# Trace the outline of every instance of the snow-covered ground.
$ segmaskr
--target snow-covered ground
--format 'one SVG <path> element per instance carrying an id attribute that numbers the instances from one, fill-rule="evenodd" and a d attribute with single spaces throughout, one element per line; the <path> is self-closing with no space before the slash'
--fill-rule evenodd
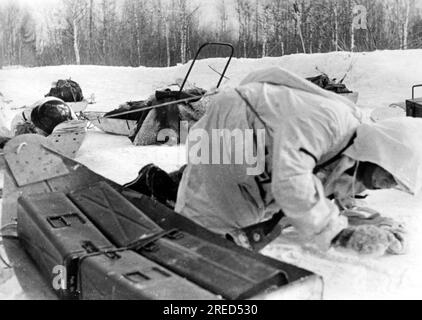
<path id="1" fill-rule="evenodd" d="M 380 258 L 362 257 L 332 249 L 326 254 L 302 248 L 288 237 L 281 237 L 264 250 L 265 254 L 316 272 L 324 277 L 326 299 L 370 298 L 422 298 L 422 243 L 422 197 L 414 198 L 395 191 L 378 191 L 372 193 L 367 201 L 375 209 L 408 225 L 410 240 L 410 252 L 404 256 L 387 256 Z M 234 59 L 226 74 L 229 79 L 223 82 L 223 86 L 236 86 L 250 71 L 271 66 L 280 66 L 303 76 L 312 76 L 318 74 L 316 68 L 339 80 L 348 72 L 345 82 L 349 88 L 360 93 L 358 105 L 369 112 L 372 108 L 386 106 L 393 102 L 403 101 L 411 96 L 411 85 L 422 82 L 422 50 L 404 51 L 380 51 L 369 53 L 338 53 L 286 56 L 279 58 L 249 59 Z M 90 105 L 88 110 L 99 111 L 110 111 L 126 101 L 146 99 L 156 89 L 165 87 L 184 77 L 189 65 L 181 65 L 173 68 L 141 68 L 89 66 L 66 66 L 31 68 L 7 68 L 0 71 L 0 91 L 8 103 L 3 104 L 1 115 L 5 124 L 9 125 L 12 118 L 19 111 L 14 109 L 34 102 L 48 92 L 52 82 L 64 78 L 71 78 L 80 83 L 86 98 L 94 92 L 97 104 Z M 134 147 L 126 137 L 108 135 L 93 129 L 88 135 L 76 159 L 99 173 L 119 183 L 124 183 L 135 177 L 142 166 L 152 162 L 170 171 L 182 166 L 184 158 L 184 147 Z M 210 59 L 197 61 L 189 81 L 206 89 L 211 89 L 217 82 L 218 76 L 210 67 L 219 70 L 223 68 L 226 59 Z M 25 297 L 17 282 L 9 279 L 4 286 L 0 280 L 0 298 Z"/>

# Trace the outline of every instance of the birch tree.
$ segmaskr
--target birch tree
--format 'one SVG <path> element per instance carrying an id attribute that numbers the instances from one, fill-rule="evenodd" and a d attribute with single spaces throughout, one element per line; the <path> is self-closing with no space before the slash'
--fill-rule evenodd
<path id="1" fill-rule="evenodd" d="M 219 31 L 219 37 L 222 38 L 226 37 L 228 29 L 228 26 L 227 26 L 229 18 L 227 10 L 226 0 L 219 0 L 218 5 L 217 3 L 217 8 L 219 23 L 219 28 L 218 33 Z"/>
<path id="2" fill-rule="evenodd" d="M 71 30 L 71 34 L 73 41 L 73 47 L 75 59 L 76 64 L 80 66 L 81 62 L 79 44 L 79 24 L 86 14 L 87 10 L 87 6 L 85 1 L 75 0 L 64 0 L 64 3 L 66 10 L 67 15 L 66 20 Z"/>
<path id="3" fill-rule="evenodd" d="M 304 7 L 300 8 L 299 9 L 299 5 L 297 1 L 293 4 L 293 15 L 296 22 L 297 33 L 298 33 L 302 46 L 303 53 L 307 53 L 306 52 L 305 44 L 302 31 L 302 13 L 301 9 Z"/>
<path id="4" fill-rule="evenodd" d="M 410 13 L 410 9 L 411 5 L 410 0 L 404 0 L 405 11 L 405 15 L 403 29 L 403 44 L 402 49 L 407 50 L 408 48 L 408 39 L 409 27 Z"/>
<path id="5" fill-rule="evenodd" d="M 271 35 L 274 24 L 271 13 L 271 6 L 267 4 L 263 9 L 262 22 L 262 57 L 266 57 L 268 54 L 268 42 Z"/>

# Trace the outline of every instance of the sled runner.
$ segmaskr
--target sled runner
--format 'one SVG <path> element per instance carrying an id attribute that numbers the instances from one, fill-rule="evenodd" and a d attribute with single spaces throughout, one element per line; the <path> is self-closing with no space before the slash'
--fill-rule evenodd
<path id="1" fill-rule="evenodd" d="M 321 298 L 322 292 L 322 279 L 318 276 L 302 269 L 239 247 L 141 194 L 133 192 L 127 192 L 119 185 L 95 173 L 79 163 L 59 153 L 47 138 L 37 135 L 22 135 L 11 140 L 5 147 L 5 172 L 3 210 L 3 224 L 18 218 L 18 227 L 26 237 L 25 242 L 42 246 L 39 238 L 47 238 L 46 243 L 53 244 L 60 240 L 57 236 L 45 236 L 69 231 L 62 229 L 76 227 L 86 220 L 85 228 L 93 224 L 98 231 L 99 220 L 103 221 L 101 233 L 113 246 L 125 251 L 129 248 L 139 253 L 136 257 L 142 257 L 158 265 L 160 269 L 183 278 L 182 274 L 191 273 L 188 280 L 206 292 L 212 291 L 214 297 L 221 286 L 225 289 L 223 297 L 227 299 L 243 297 L 264 299 Z M 91 236 L 87 233 L 83 233 L 93 245 L 88 244 L 84 249 L 102 257 L 81 262 L 78 271 L 81 275 L 80 288 L 97 288 L 98 292 L 92 293 L 97 297 L 113 297 L 111 292 L 131 293 L 126 277 L 122 276 L 133 262 L 112 263 L 100 248 L 107 248 L 108 244 L 99 240 L 100 236 Z M 6 247 L 9 258 L 16 269 L 27 275 L 22 269 L 27 270 L 29 261 L 24 259 L 14 260 L 17 249 L 10 250 Z M 45 254 L 55 257 L 61 257 L 69 251 L 61 246 L 59 250 L 53 250 L 54 245 L 47 245 L 43 246 Z M 60 197 L 70 208 L 58 210 L 49 197 Z M 204 275 L 215 267 L 213 274 L 218 275 L 212 289 Z M 98 197 L 98 188 L 105 190 L 110 206 Z M 145 272 L 129 274 L 132 281 L 141 281 Z M 19 172 L 24 166 L 32 169 L 32 174 L 23 178 Z M 82 198 L 94 199 L 87 204 L 74 200 L 78 195 Z M 113 238 L 105 230 L 119 230 Z M 82 237 L 78 232 L 70 242 L 77 243 L 77 238 Z M 223 267 L 228 268 L 224 277 L 218 269 Z M 50 219 L 35 223 L 47 214 Z M 90 283 L 83 280 L 93 277 L 93 273 L 97 273 Z M 53 212 L 51 218 L 48 210 L 57 210 L 64 213 Z M 18 197 L 21 208 L 18 216 Z M 153 294 L 147 294 L 147 298 L 153 298 Z M 115 272 L 115 276 L 110 275 L 111 270 Z M 226 284 L 226 276 L 231 280 Z M 82 293 L 81 297 L 90 298 Z M 34 201 L 42 205 L 33 205 Z M 177 286 L 171 286 L 178 292 Z M 229 282 L 234 287 L 228 288 Z M 40 264 L 39 259 L 34 262 Z"/>

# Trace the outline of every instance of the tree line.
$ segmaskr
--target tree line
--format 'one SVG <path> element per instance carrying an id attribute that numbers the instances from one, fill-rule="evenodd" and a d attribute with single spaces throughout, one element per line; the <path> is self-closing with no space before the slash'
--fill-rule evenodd
<path id="1" fill-rule="evenodd" d="M 41 22 L 28 7 L 11 0 L 4 0 L 0 6 L 0 65 L 18 65 L 33 66 L 71 64 L 82 64 L 128 66 L 155 66 L 164 67 L 186 62 L 193 57 L 199 46 L 205 42 L 231 42 L 235 47 L 237 57 L 254 58 L 269 56 L 279 56 L 295 53 L 315 53 L 335 51 L 368 51 L 384 49 L 406 49 L 422 47 L 422 17 L 420 0 L 216 0 L 212 21 L 205 25 L 202 21 L 201 3 L 190 0 L 58 0 L 53 7 L 43 13 Z M 217 57 L 227 55 L 227 49 L 215 47 L 205 52 L 201 57 Z"/>

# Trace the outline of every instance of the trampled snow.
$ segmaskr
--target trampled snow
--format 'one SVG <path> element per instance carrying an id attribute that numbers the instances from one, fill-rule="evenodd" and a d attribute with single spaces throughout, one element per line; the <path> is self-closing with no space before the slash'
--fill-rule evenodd
<path id="1" fill-rule="evenodd" d="M 318 252 L 301 246 L 289 235 L 281 237 L 263 251 L 265 254 L 313 271 L 323 276 L 325 284 L 324 299 L 401 298 L 422 298 L 422 242 L 422 197 L 412 197 L 397 191 L 377 191 L 371 193 L 367 201 L 371 207 L 407 225 L 410 239 L 409 253 L 403 256 L 386 256 L 379 258 L 365 257 L 334 249 L 326 253 Z M 247 59 L 233 59 L 222 87 L 235 86 L 251 71 L 272 66 L 280 66 L 303 76 L 318 75 L 318 70 L 340 80 L 347 73 L 344 83 L 352 90 L 359 92 L 359 106 L 366 111 L 410 98 L 412 85 L 422 82 L 422 50 L 380 51 L 369 53 L 348 53 L 344 52 L 307 55 L 302 54 L 286 56 L 279 58 Z M 188 68 L 188 64 L 169 68 L 140 68 L 95 66 L 59 66 L 32 68 L 7 68 L 0 71 L 0 91 L 8 103 L 4 103 L 1 111 L 5 125 L 10 125 L 11 120 L 21 106 L 28 105 L 41 98 L 49 91 L 52 82 L 65 78 L 71 78 L 80 84 L 86 97 L 95 94 L 96 104 L 90 105 L 88 111 L 110 111 L 125 102 L 145 99 L 157 89 L 165 88 L 183 78 Z M 80 150 L 76 159 L 98 173 L 119 183 L 124 183 L 134 178 L 141 167 L 149 163 L 154 163 L 169 171 L 179 168 L 185 161 L 185 146 L 172 147 L 164 146 L 134 147 L 126 137 L 109 135 L 97 130 L 90 130 Z M 223 70 L 226 59 L 198 60 L 188 81 L 200 87 L 211 89 L 216 85 L 219 75 L 212 69 Z M 0 298 L 26 298 L 25 293 L 11 271 L 0 271 Z"/>

